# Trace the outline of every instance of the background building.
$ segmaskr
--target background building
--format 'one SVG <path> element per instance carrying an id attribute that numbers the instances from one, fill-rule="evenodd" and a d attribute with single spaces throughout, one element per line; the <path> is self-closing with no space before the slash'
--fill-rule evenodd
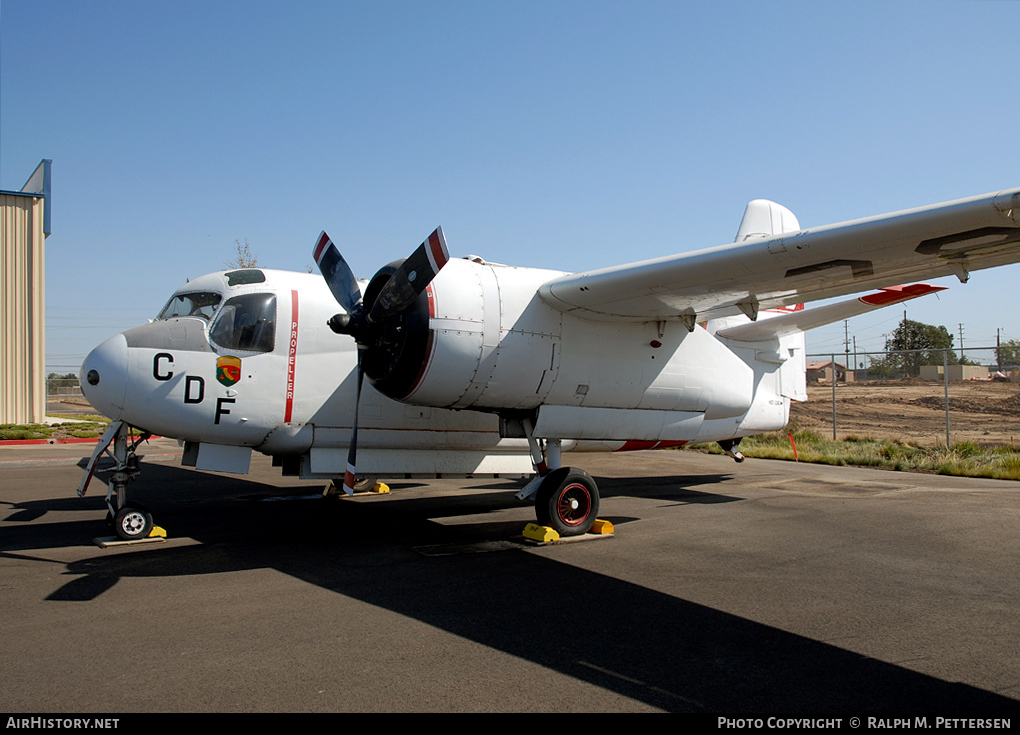
<path id="1" fill-rule="evenodd" d="M 965 380 L 988 380 L 990 376 L 989 367 L 982 365 L 962 365 L 951 362 L 948 366 L 948 379 L 952 381 Z M 944 380 L 944 365 L 921 365 L 920 370 L 920 378 L 927 380 Z"/>
<path id="2" fill-rule="evenodd" d="M 828 384 L 832 382 L 833 372 L 834 368 L 836 372 L 836 382 L 847 382 L 848 374 L 845 366 L 831 361 L 808 361 L 806 364 L 806 378 L 808 383 L 824 383 Z"/>
<path id="3" fill-rule="evenodd" d="M 20 191 L 0 191 L 0 305 L 2 329 L 0 336 L 0 423 L 38 423 L 44 420 L 46 405 L 45 342 L 45 239 L 50 233 L 50 160 L 43 160 Z"/>

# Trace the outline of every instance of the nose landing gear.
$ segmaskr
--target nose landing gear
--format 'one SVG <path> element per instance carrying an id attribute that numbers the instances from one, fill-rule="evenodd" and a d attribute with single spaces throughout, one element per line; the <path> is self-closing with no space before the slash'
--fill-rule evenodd
<path id="1" fill-rule="evenodd" d="M 127 484 L 140 474 L 139 458 L 136 453 L 137 447 L 151 436 L 151 432 L 142 432 L 136 435 L 133 428 L 118 420 L 111 423 L 99 442 L 86 467 L 85 475 L 77 491 L 79 497 L 84 496 L 98 463 L 104 452 L 116 463 L 111 469 L 106 500 L 108 509 L 107 526 L 123 540 L 129 541 L 147 538 L 153 529 L 153 520 L 150 512 L 141 505 L 127 501 Z"/>

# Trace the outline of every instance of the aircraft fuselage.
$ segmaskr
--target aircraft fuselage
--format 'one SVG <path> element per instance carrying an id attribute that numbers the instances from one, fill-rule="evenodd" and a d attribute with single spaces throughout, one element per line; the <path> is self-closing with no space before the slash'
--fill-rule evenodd
<path id="1" fill-rule="evenodd" d="M 704 327 L 688 331 L 681 323 L 604 324 L 577 318 L 549 307 L 536 294 L 538 286 L 558 273 L 454 259 L 421 296 L 428 339 L 394 349 L 390 373 L 377 381 L 384 390 L 398 374 L 399 403 L 366 384 L 361 403 L 358 434 L 364 472 L 427 473 L 530 472 L 527 442 L 508 427 L 516 417 L 534 416 L 537 437 L 568 440 L 563 449 L 603 449 L 724 439 L 782 427 L 788 418 L 788 386 L 796 384 L 796 372 L 782 367 L 803 364 L 803 343 L 790 344 L 789 354 L 777 361 L 778 344 L 764 351 L 774 358 L 763 362 L 753 344 L 728 345 Z M 338 307 L 318 275 L 254 269 L 206 275 L 178 290 L 156 320 L 108 339 L 88 356 L 82 368 L 82 386 L 93 405 L 111 418 L 192 444 L 205 454 L 198 467 L 233 470 L 246 465 L 234 448 L 301 459 L 301 475 L 334 476 L 341 469 L 354 422 L 357 347 L 351 338 L 333 333 L 325 324 Z"/>

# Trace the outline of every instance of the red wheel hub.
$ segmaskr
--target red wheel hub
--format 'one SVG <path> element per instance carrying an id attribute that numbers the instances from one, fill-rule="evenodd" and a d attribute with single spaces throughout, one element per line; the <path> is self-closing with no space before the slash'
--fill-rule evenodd
<path id="1" fill-rule="evenodd" d="M 591 511 L 592 505 L 592 499 L 589 489 L 580 483 L 573 483 L 561 489 L 556 506 L 557 513 L 561 521 L 568 526 L 578 526 L 584 523 Z"/>

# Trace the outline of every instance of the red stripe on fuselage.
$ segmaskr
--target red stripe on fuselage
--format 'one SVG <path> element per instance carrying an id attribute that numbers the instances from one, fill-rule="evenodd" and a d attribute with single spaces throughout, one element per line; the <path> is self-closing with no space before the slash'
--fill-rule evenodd
<path id="1" fill-rule="evenodd" d="M 298 334 L 299 308 L 298 290 L 292 290 L 292 311 L 291 326 L 289 334 L 287 376 L 285 411 L 284 422 L 289 423 L 292 418 L 294 391 L 295 370 Z"/>

